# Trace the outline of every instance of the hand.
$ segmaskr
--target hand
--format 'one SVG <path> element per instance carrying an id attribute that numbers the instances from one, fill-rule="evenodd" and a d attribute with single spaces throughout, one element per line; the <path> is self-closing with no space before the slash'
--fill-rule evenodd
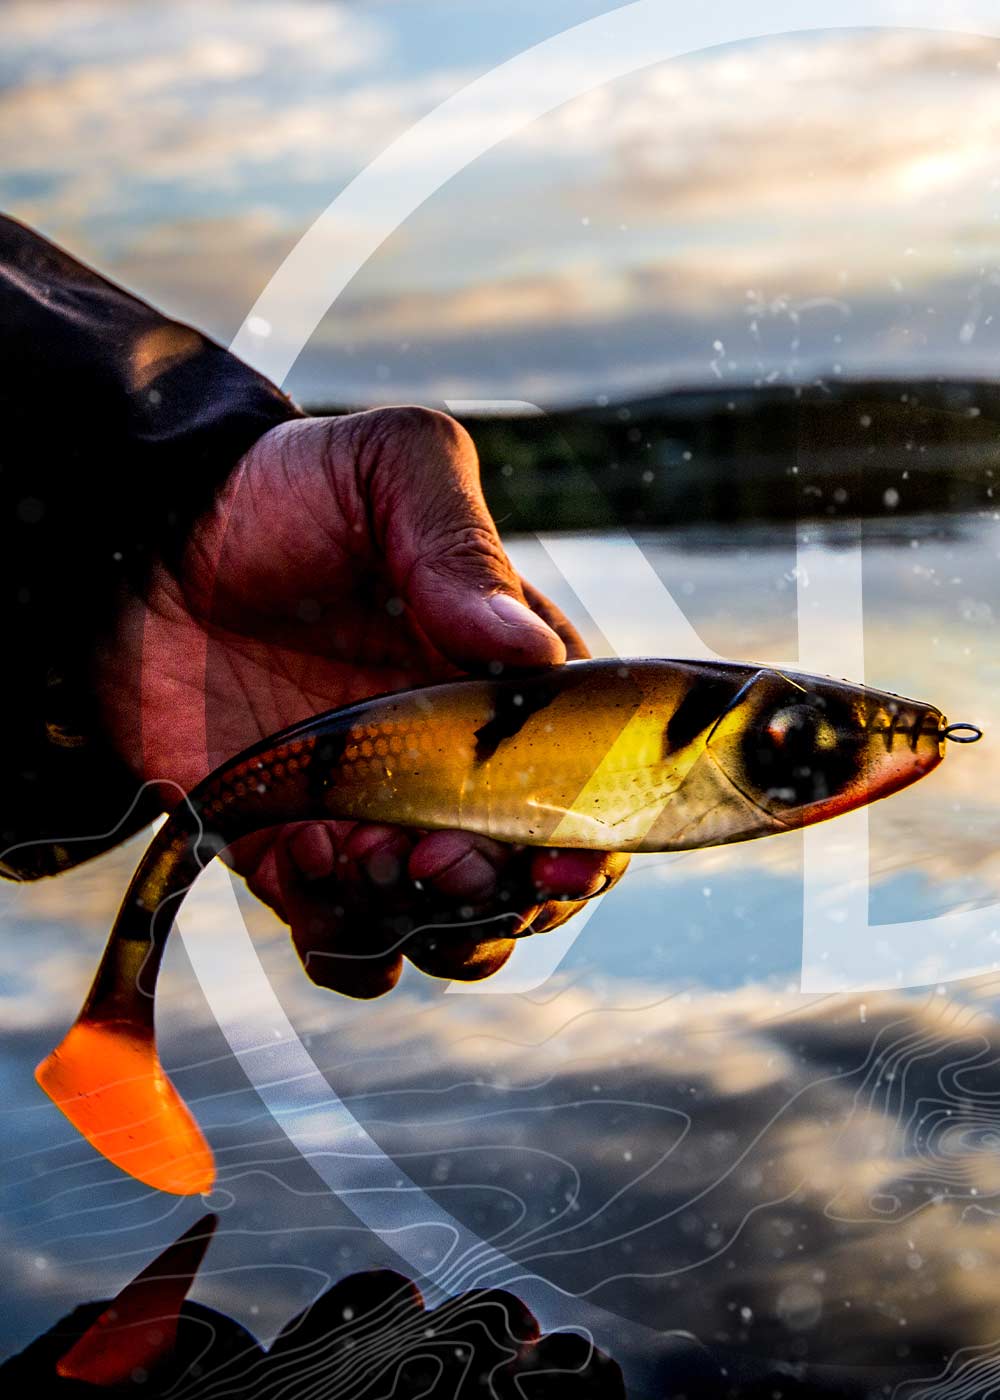
<path id="1" fill-rule="evenodd" d="M 577 633 L 556 608 L 513 572 L 481 495 L 475 449 L 455 420 L 430 410 L 402 408 L 289 422 L 270 431 L 245 455 L 191 535 L 177 570 L 157 565 L 142 595 L 125 598 L 95 681 L 106 724 L 120 751 L 145 780 L 162 784 L 167 807 L 219 763 L 257 740 L 307 716 L 379 693 L 438 681 L 469 671 L 554 664 L 587 654 Z M 470 833 L 418 831 L 362 823 L 320 822 L 268 830 L 236 843 L 227 857 L 257 895 L 290 924 L 295 947 L 313 981 L 354 996 L 378 996 L 396 984 L 404 955 L 431 976 L 466 979 L 488 976 L 506 962 L 519 935 L 554 928 L 624 873 L 626 858 L 589 852 L 518 849 Z"/>
<path id="2" fill-rule="evenodd" d="M 340 1279 L 283 1328 L 269 1350 L 266 1366 L 287 1385 L 290 1379 L 317 1393 L 384 1394 L 457 1398 L 474 1394 L 499 1400 L 527 1400 L 544 1396 L 625 1400 L 624 1380 L 619 1365 L 578 1332 L 542 1333 L 537 1319 L 522 1301 L 507 1290 L 480 1288 L 456 1295 L 430 1309 L 414 1283 L 392 1270 L 379 1268 Z M 341 1389 L 336 1382 L 349 1370 L 354 1383 Z"/>

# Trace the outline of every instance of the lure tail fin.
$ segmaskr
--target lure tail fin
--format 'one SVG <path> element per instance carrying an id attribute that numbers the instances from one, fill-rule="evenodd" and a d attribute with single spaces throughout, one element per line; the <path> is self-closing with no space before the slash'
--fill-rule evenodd
<path id="1" fill-rule="evenodd" d="M 123 1385 L 131 1381 L 137 1367 L 150 1371 L 174 1350 L 182 1306 L 216 1228 L 217 1216 L 209 1215 L 199 1220 L 131 1281 L 55 1365 L 60 1376 L 104 1387 Z"/>
<path id="2" fill-rule="evenodd" d="M 167 1076 L 159 1060 L 153 1027 L 122 1020 L 100 1021 L 88 1018 L 85 1010 L 61 1043 L 35 1070 L 36 1081 L 80 1133 L 101 1153 L 124 1171 L 153 1188 L 182 1196 L 210 1191 L 216 1175 L 213 1154 L 194 1119 Z"/>
<path id="3" fill-rule="evenodd" d="M 195 809 L 185 804 L 156 834 L 133 876 L 85 1003 L 62 1043 L 36 1068 L 35 1079 L 62 1112 L 95 1149 L 127 1173 L 151 1187 L 181 1196 L 210 1191 L 215 1178 L 214 1160 L 203 1135 L 161 1065 L 154 1035 L 154 994 L 160 962 L 178 903 L 210 855 L 200 853 Z"/>

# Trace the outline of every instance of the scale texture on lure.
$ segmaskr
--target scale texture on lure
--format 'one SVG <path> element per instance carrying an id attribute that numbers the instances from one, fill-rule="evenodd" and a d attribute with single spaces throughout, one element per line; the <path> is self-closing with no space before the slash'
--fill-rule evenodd
<path id="1" fill-rule="evenodd" d="M 843 682 L 742 664 L 647 660 L 588 661 L 496 680 L 462 680 L 370 700 L 312 718 L 251 748 L 219 768 L 190 793 L 153 839 L 128 889 L 87 1001 L 63 1043 L 38 1067 L 37 1080 L 73 1123 L 109 1159 L 148 1185 L 185 1195 L 209 1189 L 215 1177 L 211 1151 L 158 1061 L 153 1024 L 154 989 L 163 948 L 179 902 L 207 861 L 237 838 L 268 826 L 323 818 L 466 830 L 510 842 L 615 851 L 670 851 L 742 841 L 809 825 L 886 796 L 922 777 L 941 761 L 947 730 L 937 708 Z"/>

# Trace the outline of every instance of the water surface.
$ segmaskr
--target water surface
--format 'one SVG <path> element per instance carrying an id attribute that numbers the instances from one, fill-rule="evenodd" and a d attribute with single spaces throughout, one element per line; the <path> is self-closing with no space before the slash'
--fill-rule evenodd
<path id="1" fill-rule="evenodd" d="M 929 1366 L 1000 1333 L 1000 1240 L 994 1220 L 1000 1191 L 1000 1036 L 993 978 L 877 995 L 818 997 L 801 994 L 801 838 L 795 835 L 720 850 L 641 858 L 586 926 L 550 983 L 523 994 L 456 996 L 410 970 L 392 996 L 372 1005 L 339 1000 L 307 983 L 276 920 L 243 891 L 240 899 L 268 977 L 312 1055 L 363 1127 L 419 1189 L 399 1193 L 400 1229 L 419 1224 L 423 1191 L 516 1263 L 506 1281 L 533 1274 L 622 1322 L 618 1345 L 640 1379 L 677 1329 L 749 1353 L 831 1364 Z M 112 1292 L 203 1207 L 147 1191 L 95 1156 L 33 1085 L 32 1069 L 74 1016 L 141 841 L 90 865 L 41 886 L 4 888 L 0 952 L 4 1160 L 0 1196 L 7 1274 L 2 1349 L 12 1352 L 78 1301 Z M 954 751 L 927 781 L 871 810 L 871 923 L 927 918 L 1000 901 L 1000 747 L 997 705 L 1000 521 L 989 516 L 864 523 L 865 680 L 981 723 L 987 736 L 976 749 Z M 219 1154 L 221 1227 L 196 1293 L 267 1337 L 333 1277 L 397 1259 L 328 1188 L 247 1087 L 175 939 L 162 982 L 159 1019 L 164 1056 Z M 797 649 L 795 539 L 792 528 L 724 527 L 637 535 L 644 554 L 711 649 L 734 658 L 794 662 Z M 624 598 L 619 537 L 578 535 L 566 541 L 627 621 L 618 651 L 654 655 L 663 650 L 653 617 Z M 532 537 L 509 541 L 517 564 L 565 607 L 597 653 L 610 647 Z M 293 1082 L 286 1098 L 326 1154 L 325 1125 Z M 836 552 L 857 537 L 851 522 L 824 526 L 823 549 Z"/>

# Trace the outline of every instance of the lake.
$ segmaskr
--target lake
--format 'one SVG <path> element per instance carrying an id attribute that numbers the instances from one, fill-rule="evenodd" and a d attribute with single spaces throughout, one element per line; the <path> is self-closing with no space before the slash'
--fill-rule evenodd
<path id="1" fill-rule="evenodd" d="M 1000 1333 L 1000 1027 L 989 908 L 1000 901 L 1000 647 L 1000 516 L 902 516 L 877 520 L 767 525 L 509 538 L 515 564 L 566 609 L 596 654 L 665 655 L 690 636 L 725 657 L 795 664 L 802 643 L 815 670 L 861 655 L 868 684 L 931 702 L 986 731 L 977 748 L 953 749 L 929 779 L 870 810 L 868 859 L 852 863 L 842 892 L 849 910 L 870 880 L 866 925 L 833 922 L 825 966 L 842 963 L 842 993 L 824 989 L 809 966 L 803 990 L 803 838 L 796 834 L 719 850 L 637 858 L 624 882 L 543 958 L 526 942 L 492 985 L 461 995 L 408 970 L 394 994 L 372 1005 L 340 1000 L 306 982 L 280 924 L 240 887 L 236 897 L 221 870 L 191 897 L 199 916 L 169 950 L 158 1005 L 163 1057 L 218 1152 L 220 1230 L 192 1296 L 230 1313 L 265 1339 L 333 1279 L 361 1267 L 446 1268 L 452 1287 L 503 1283 L 528 1296 L 547 1325 L 587 1325 L 628 1368 L 636 1394 L 656 1394 L 688 1364 L 691 1334 L 716 1358 L 774 1359 L 895 1380 L 942 1371 L 961 1348 L 984 1347 Z M 0 1196 L 7 1274 L 2 1351 L 13 1352 L 77 1302 L 111 1293 L 203 1210 L 203 1204 L 154 1194 L 95 1156 L 36 1088 L 31 1071 L 75 1014 L 142 840 L 45 885 L 4 888 L 0 968 L 4 1157 Z M 216 954 L 232 933 L 261 999 Z M 807 858 L 836 864 L 838 821 Z"/>

